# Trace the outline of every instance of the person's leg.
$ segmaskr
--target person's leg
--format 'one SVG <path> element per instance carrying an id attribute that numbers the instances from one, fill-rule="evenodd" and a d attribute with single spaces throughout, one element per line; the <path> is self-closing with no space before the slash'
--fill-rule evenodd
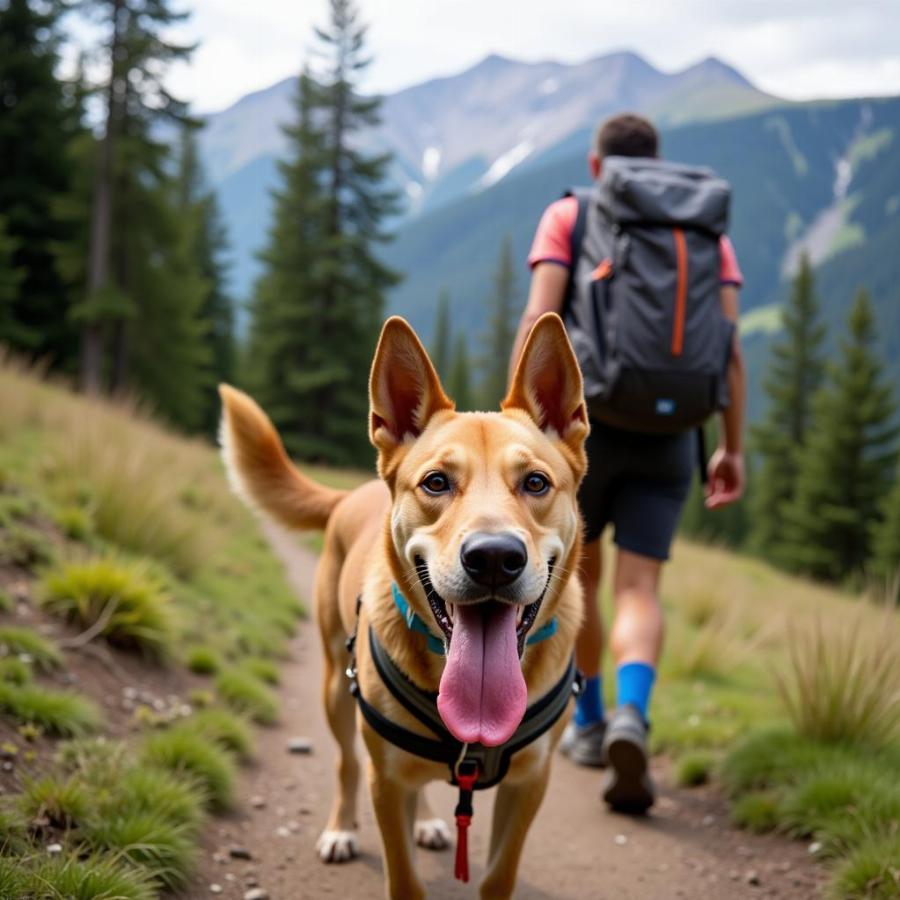
<path id="1" fill-rule="evenodd" d="M 651 690 L 664 639 L 664 619 L 658 593 L 662 561 L 619 548 L 617 558 L 614 585 L 615 616 L 610 637 L 610 649 L 616 664 L 617 680 L 617 705 L 629 704 L 635 706 L 646 720 Z"/>
<path id="2" fill-rule="evenodd" d="M 578 573 L 583 593 L 584 617 L 576 642 L 575 651 L 576 665 L 585 678 L 585 688 L 577 699 L 574 721 L 580 728 L 604 719 L 601 676 L 603 644 L 603 621 L 598 597 L 602 567 L 602 555 L 601 542 L 599 538 L 584 545 Z"/>

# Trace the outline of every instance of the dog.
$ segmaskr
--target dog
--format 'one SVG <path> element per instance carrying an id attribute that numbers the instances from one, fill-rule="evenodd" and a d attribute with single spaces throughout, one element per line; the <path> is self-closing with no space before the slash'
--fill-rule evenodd
<path id="1" fill-rule="evenodd" d="M 247 394 L 221 385 L 223 455 L 233 488 L 257 510 L 292 529 L 324 529 L 324 548 L 315 579 L 314 607 L 326 659 L 322 701 L 339 749 L 334 804 L 316 850 L 324 862 L 342 862 L 357 855 L 357 799 L 360 770 L 353 746 L 359 727 L 370 758 L 369 788 L 382 840 L 387 896 L 393 900 L 424 898 L 426 890 L 414 867 L 414 844 L 438 848 L 449 844 L 449 828 L 428 808 L 422 788 L 430 781 L 460 775 L 460 769 L 401 748 L 371 724 L 387 721 L 419 743 L 439 732 L 462 757 L 472 748 L 508 748 L 535 704 L 556 688 L 562 713 L 540 735 L 508 757 L 496 798 L 487 868 L 480 889 L 482 898 L 510 898 L 526 835 L 546 790 L 553 752 L 568 717 L 573 649 L 582 609 L 578 579 L 571 576 L 581 555 L 581 523 L 575 495 L 587 465 L 583 445 L 589 429 L 579 367 L 558 315 L 544 315 L 531 331 L 500 412 L 457 413 L 414 331 L 402 318 L 390 318 L 383 327 L 371 369 L 369 434 L 376 451 L 379 478 L 348 492 L 325 488 L 305 476 L 291 463 L 271 422 Z M 375 655 L 382 650 L 403 689 L 437 699 L 437 724 L 428 728 L 392 690 Z M 345 673 L 347 666 L 360 701 L 358 710 Z M 348 652 L 347 635 L 356 635 L 353 655 Z"/>

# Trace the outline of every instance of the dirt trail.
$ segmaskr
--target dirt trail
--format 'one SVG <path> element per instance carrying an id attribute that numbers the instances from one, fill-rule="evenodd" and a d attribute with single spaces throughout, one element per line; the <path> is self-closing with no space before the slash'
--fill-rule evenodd
<path id="1" fill-rule="evenodd" d="M 656 900 L 660 898 L 813 898 L 822 879 L 801 843 L 744 834 L 729 827 L 725 804 L 711 789 L 681 790 L 671 787 L 664 760 L 656 763 L 656 776 L 663 789 L 653 815 L 639 820 L 607 814 L 600 800 L 600 773 L 579 769 L 562 758 L 556 759 L 548 793 L 525 847 L 516 896 L 522 900 Z M 259 732 L 258 762 L 240 777 L 237 812 L 214 822 L 189 897 L 243 898 L 248 890 L 259 886 L 271 900 L 300 900 L 335 897 L 347 900 L 379 900 L 384 894 L 379 838 L 368 798 L 363 791 L 360 827 L 361 858 L 349 864 L 325 866 L 314 856 L 314 843 L 326 816 L 332 790 L 333 749 L 319 701 L 320 650 L 314 624 L 304 622 L 292 646 L 292 660 L 282 669 L 282 722 L 278 727 Z M 486 854 L 493 792 L 478 793 L 470 846 L 473 881 L 466 887 L 453 881 L 453 852 L 418 851 L 419 869 L 435 900 L 476 896 Z M 273 544 L 288 568 L 290 581 L 306 601 L 310 598 L 315 556 L 289 535 L 272 533 Z M 429 790 L 435 811 L 449 821 L 456 798 L 450 786 L 435 784 Z M 289 755 L 286 742 L 295 735 L 311 738 L 315 751 L 309 756 Z M 238 845 L 253 854 L 250 861 L 231 860 L 227 851 Z"/>

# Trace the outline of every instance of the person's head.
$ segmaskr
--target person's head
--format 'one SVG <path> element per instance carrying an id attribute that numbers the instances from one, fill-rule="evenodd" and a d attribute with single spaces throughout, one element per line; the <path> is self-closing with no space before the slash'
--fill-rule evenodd
<path id="1" fill-rule="evenodd" d="M 658 155 L 658 133 L 650 121 L 643 117 L 625 112 L 606 119 L 597 129 L 592 146 L 588 155 L 588 160 L 591 176 L 595 179 L 599 176 L 603 159 L 608 156 L 654 157 Z"/>

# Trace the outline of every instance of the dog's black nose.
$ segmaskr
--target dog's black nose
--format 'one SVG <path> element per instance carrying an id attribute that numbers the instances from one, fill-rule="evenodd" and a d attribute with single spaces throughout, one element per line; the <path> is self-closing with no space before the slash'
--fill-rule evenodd
<path id="1" fill-rule="evenodd" d="M 471 535 L 463 542 L 460 553 L 462 565 L 473 581 L 482 586 L 492 588 L 502 587 L 510 584 L 516 580 L 525 568 L 527 561 L 527 551 L 523 542 L 514 535 L 506 533 L 492 534 L 479 532 Z"/>

